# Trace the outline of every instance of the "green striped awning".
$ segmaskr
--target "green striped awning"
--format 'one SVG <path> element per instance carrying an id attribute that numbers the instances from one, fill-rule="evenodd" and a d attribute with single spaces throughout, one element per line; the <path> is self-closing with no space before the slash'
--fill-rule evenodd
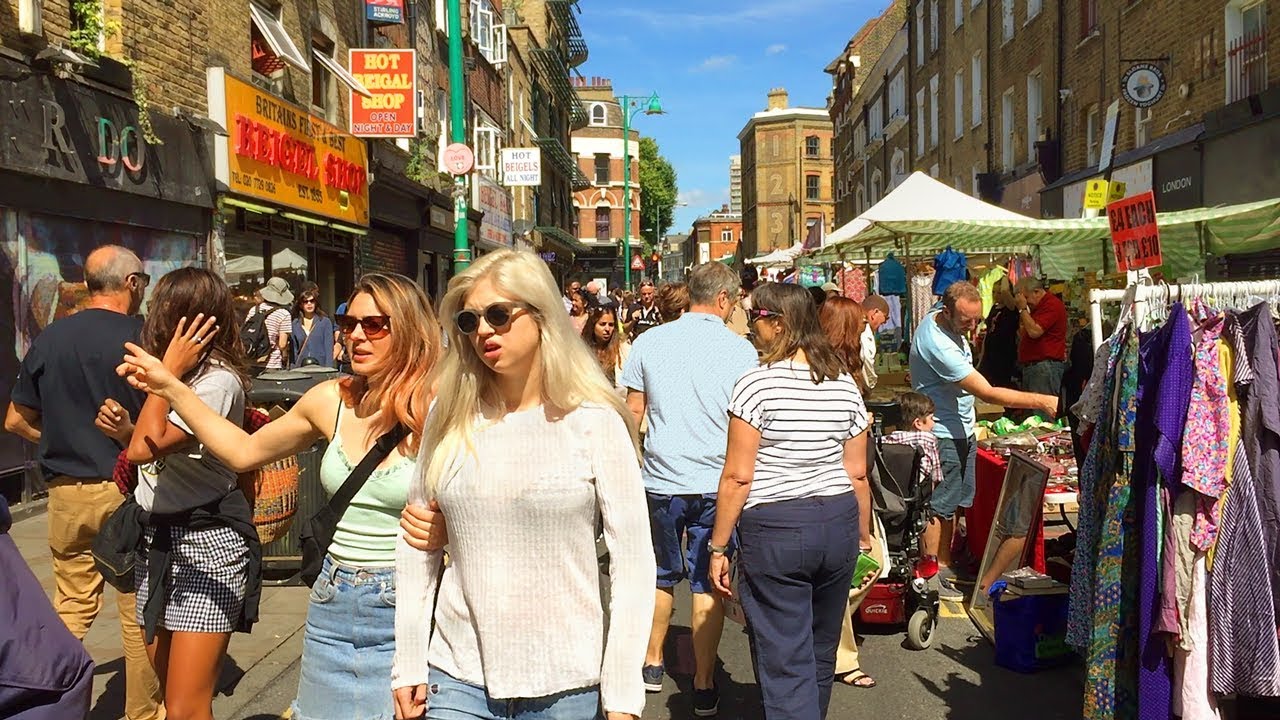
<path id="1" fill-rule="evenodd" d="M 1110 229 L 1106 217 L 1082 219 L 1014 220 L 923 220 L 877 221 L 850 240 L 823 248 L 813 258 L 820 261 L 861 260 L 869 247 L 876 257 L 893 248 L 896 239 L 907 238 L 912 253 L 939 251 L 948 246 L 968 252 L 1017 251 L 1038 253 L 1044 272 L 1051 277 L 1066 278 L 1078 275 L 1081 269 L 1092 271 L 1111 263 Z M 1162 213 L 1157 213 L 1166 276 L 1181 277 L 1204 272 L 1204 256 L 1254 252 L 1280 247 L 1280 198 L 1247 204 Z"/>

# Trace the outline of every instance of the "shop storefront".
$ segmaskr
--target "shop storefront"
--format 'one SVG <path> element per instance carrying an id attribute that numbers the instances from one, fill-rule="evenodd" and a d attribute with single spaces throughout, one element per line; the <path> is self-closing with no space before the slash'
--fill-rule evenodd
<path id="1" fill-rule="evenodd" d="M 251 304 L 254 291 L 273 275 L 285 278 L 296 291 L 307 281 L 319 285 L 322 308 L 330 312 L 348 296 L 359 271 L 360 254 L 370 235 L 370 209 L 366 142 L 216 67 L 208 70 L 209 116 L 226 127 L 230 137 L 218 137 L 215 144 L 215 166 L 222 222 L 215 236 L 223 255 L 227 280 L 245 307 Z"/>
<path id="2" fill-rule="evenodd" d="M 6 108 L 0 117 L 0 296 L 9 300 L 0 311 L 0 405 L 6 406 L 19 363 L 36 336 L 53 321 L 75 312 L 87 297 L 83 279 L 83 261 L 95 246 L 118 243 L 135 251 L 153 279 L 179 267 L 205 263 L 214 205 L 209 181 L 211 164 L 203 132 L 182 120 L 156 113 L 142 118 L 128 91 L 109 91 L 52 75 L 0 56 L 0 105 Z M 30 447 L 0 430 L 0 491 L 14 501 L 28 500 L 44 487 L 29 458 Z"/>

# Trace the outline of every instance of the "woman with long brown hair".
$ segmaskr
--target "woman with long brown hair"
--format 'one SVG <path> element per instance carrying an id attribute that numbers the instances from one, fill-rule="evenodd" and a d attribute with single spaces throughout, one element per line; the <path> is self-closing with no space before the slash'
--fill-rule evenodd
<path id="1" fill-rule="evenodd" d="M 861 355 L 861 336 L 865 327 L 865 317 L 860 304 L 848 298 L 840 296 L 834 296 L 827 299 L 819 310 L 818 316 L 821 329 L 847 371 L 858 383 L 863 393 L 867 390 L 863 373 L 863 361 Z"/>
<path id="2" fill-rule="evenodd" d="M 212 718 L 212 698 L 232 631 L 247 631 L 257 616 L 260 550 L 249 504 L 237 488 L 237 472 L 195 438 L 189 425 L 171 409 L 168 399 L 153 394 L 147 398 L 134 424 L 117 402 L 108 398 L 99 411 L 98 427 L 127 446 L 127 460 L 138 465 L 138 483 L 132 499 L 145 512 L 136 569 L 137 622 L 144 629 L 149 657 L 159 679 L 168 717 L 182 720 Z M 231 291 L 218 275 L 204 268 L 182 268 L 164 275 L 156 285 L 139 340 L 148 353 L 182 366 L 169 381 L 207 414 L 238 430 L 243 420 L 247 380 L 243 350 L 236 332 L 217 332 L 205 318 L 235 318 Z"/>
<path id="3" fill-rule="evenodd" d="M 585 326 L 581 332 L 581 337 L 594 352 L 606 377 L 619 393 L 625 399 L 626 389 L 620 382 L 623 367 L 630 352 L 630 343 L 624 340 L 618 331 L 617 312 L 611 305 L 600 305 L 590 312 Z"/>
<path id="4" fill-rule="evenodd" d="M 134 384 L 167 401 L 209 451 L 226 462 L 233 471 L 247 471 L 298 452 L 324 438 L 329 444 L 320 466 L 321 483 L 329 496 L 336 492 L 380 437 L 401 425 L 407 432 L 399 446 L 374 470 L 340 518 L 321 573 L 312 588 L 304 637 L 299 689 L 291 714 L 300 720 L 345 720 L 357 712 L 361 718 L 389 720 L 395 716 L 391 696 L 391 672 L 395 643 L 395 552 L 400 516 L 408 497 L 421 435 L 433 393 L 430 378 L 441 350 L 441 329 L 422 289 L 407 277 L 389 274 L 367 274 L 358 282 L 344 313 L 334 319 L 345 339 L 354 375 L 312 387 L 288 413 L 251 435 L 208 408 L 175 378 L 184 371 L 132 345 L 124 367 Z"/>
<path id="5" fill-rule="evenodd" d="M 866 477 L 868 415 L 858 386 L 819 327 L 817 310 L 807 290 L 794 284 L 769 283 L 754 289 L 750 317 L 763 365 L 745 373 L 735 386 L 729 406 L 730 420 L 726 458 L 717 497 L 715 525 L 709 545 L 712 554 L 710 579 L 718 594 L 731 598 L 728 547 L 736 525 L 741 563 L 739 589 L 754 652 L 756 672 L 767 720 L 825 717 L 829 705 L 836 650 L 860 547 L 869 546 L 869 515 L 859 511 L 871 502 Z"/>

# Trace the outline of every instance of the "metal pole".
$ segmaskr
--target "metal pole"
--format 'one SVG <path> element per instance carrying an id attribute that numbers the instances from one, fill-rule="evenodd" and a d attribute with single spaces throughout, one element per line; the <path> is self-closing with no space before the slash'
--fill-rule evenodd
<path id="1" fill-rule="evenodd" d="M 630 221 L 631 210 L 629 140 L 631 110 L 630 106 L 631 98 L 625 95 L 620 98 L 622 107 L 623 125 L 623 146 L 624 184 L 623 188 L 624 214 L 623 243 L 624 267 L 624 287 L 627 291 L 632 290 L 631 270 Z"/>
<path id="2" fill-rule="evenodd" d="M 466 95 L 461 10 L 461 0 L 447 0 L 447 18 L 449 41 L 450 113 L 450 137 L 452 142 L 466 144 L 467 137 L 466 116 L 467 93 Z M 467 181 L 464 174 L 454 178 L 455 229 L 454 266 L 455 273 L 467 270 L 472 258 L 472 252 L 468 237 L 468 224 Z"/>

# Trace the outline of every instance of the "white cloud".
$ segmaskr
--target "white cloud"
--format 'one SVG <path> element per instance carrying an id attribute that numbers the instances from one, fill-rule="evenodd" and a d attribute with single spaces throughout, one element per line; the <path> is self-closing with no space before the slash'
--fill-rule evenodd
<path id="1" fill-rule="evenodd" d="M 787 50 L 787 45 L 780 43 L 779 43 L 768 46 L 765 51 L 765 54 L 770 56 L 779 55 Z"/>
<path id="2" fill-rule="evenodd" d="M 701 215 L 712 210 L 718 210 L 721 205 L 728 203 L 730 192 L 729 187 L 726 186 L 714 189 L 694 188 L 679 193 L 679 201 L 688 205 L 688 211 L 697 215 Z"/>
<path id="3" fill-rule="evenodd" d="M 737 56 L 733 55 L 713 55 L 703 60 L 703 61 L 689 70 L 692 72 L 709 72 L 727 69 L 736 64 L 737 60 Z"/>

